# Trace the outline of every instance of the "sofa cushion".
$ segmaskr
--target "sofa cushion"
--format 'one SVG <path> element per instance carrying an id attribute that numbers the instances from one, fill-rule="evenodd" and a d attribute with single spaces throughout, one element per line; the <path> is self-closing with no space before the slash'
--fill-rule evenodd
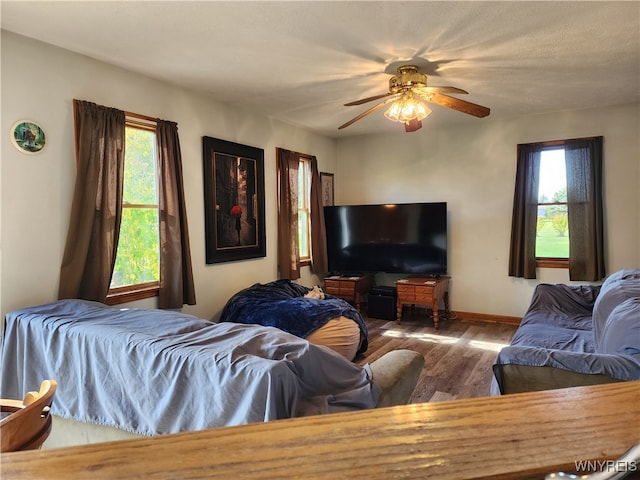
<path id="1" fill-rule="evenodd" d="M 600 349 L 600 353 L 611 354 L 625 354 L 629 355 L 640 354 L 640 297 L 628 299 L 616 306 L 610 314 L 601 334 Z"/>
<path id="2" fill-rule="evenodd" d="M 640 269 L 625 269 L 614 273 L 608 277 L 602 285 L 599 293 L 594 305 L 592 318 L 593 328 L 593 335 L 596 351 L 601 351 L 602 332 L 611 312 L 620 304 L 630 298 L 640 298 Z"/>

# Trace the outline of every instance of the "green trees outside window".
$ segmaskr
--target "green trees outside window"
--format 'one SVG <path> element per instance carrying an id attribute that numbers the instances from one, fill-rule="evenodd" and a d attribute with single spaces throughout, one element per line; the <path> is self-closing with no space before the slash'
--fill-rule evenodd
<path id="1" fill-rule="evenodd" d="M 159 281 L 159 231 L 157 177 L 157 167 L 156 137 L 154 129 L 127 126 L 125 132 L 125 160 L 123 194 L 123 212 L 115 266 L 110 288 L 122 287 Z"/>
<path id="2" fill-rule="evenodd" d="M 311 255 L 310 246 L 310 207 L 311 163 L 309 159 L 301 157 L 299 161 L 298 176 L 298 237 L 299 257 L 304 260 L 309 260 Z"/>
<path id="3" fill-rule="evenodd" d="M 564 153 L 564 149 L 544 150 L 541 156 L 539 185 L 537 231 L 536 244 L 536 258 L 569 258 L 569 238 L 567 204 L 567 194 L 566 171 Z"/>

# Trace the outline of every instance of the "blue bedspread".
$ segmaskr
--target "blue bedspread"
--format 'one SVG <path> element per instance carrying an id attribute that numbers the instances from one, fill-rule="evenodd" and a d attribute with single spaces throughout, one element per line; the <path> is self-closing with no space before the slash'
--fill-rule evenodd
<path id="1" fill-rule="evenodd" d="M 352 364 L 336 353 L 314 345 L 275 328 L 229 323 L 216 324 L 193 316 L 172 311 L 112 308 L 99 303 L 76 300 L 64 300 L 48 304 L 14 311 L 7 314 L 2 347 L 2 379 L 0 395 L 4 398 L 22 398 L 27 391 L 37 389 L 43 379 L 54 379 L 59 383 L 52 407 L 53 414 L 86 422 L 112 426 L 140 434 L 162 434 L 294 417 L 304 415 L 371 408 L 376 405 L 379 389 L 371 380 L 370 368 Z"/>
<path id="2" fill-rule="evenodd" d="M 536 286 L 529 306 L 509 345 L 501 349 L 493 365 L 494 377 L 491 390 L 496 395 L 504 391 L 501 365 L 516 365 L 538 367 L 551 367 L 580 374 L 603 375 L 624 381 L 636 380 L 640 379 L 640 356 L 598 351 L 594 338 L 592 317 L 595 304 L 600 292 L 600 286 L 572 286 L 561 284 L 542 284 Z M 629 342 L 638 346 L 638 339 L 634 338 Z"/>
<path id="3" fill-rule="evenodd" d="M 256 324 L 275 327 L 299 337 L 304 338 L 324 325 L 330 320 L 342 316 L 354 320 L 358 325 L 362 334 L 363 341 L 357 354 L 365 352 L 368 347 L 368 334 L 365 322 L 359 311 L 345 300 L 327 294 L 323 300 L 303 297 L 310 289 L 289 280 L 282 279 L 264 284 L 255 284 L 235 294 L 227 303 L 223 309 L 220 321 L 250 324 Z"/>

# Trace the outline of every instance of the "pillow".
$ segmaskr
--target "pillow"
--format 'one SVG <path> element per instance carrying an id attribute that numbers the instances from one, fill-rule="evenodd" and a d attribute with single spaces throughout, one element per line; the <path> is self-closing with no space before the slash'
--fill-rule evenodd
<path id="1" fill-rule="evenodd" d="M 318 345 L 323 345 L 328 347 L 345 357 L 349 361 L 353 361 L 360 347 L 362 340 L 360 329 L 357 323 L 351 319 L 341 316 L 341 317 L 329 320 L 326 324 L 310 334 L 306 338 L 308 342 Z"/>
<path id="2" fill-rule="evenodd" d="M 592 318 L 594 343 L 597 351 L 601 340 L 602 332 L 611 312 L 621 303 L 630 298 L 636 298 L 640 297 L 640 269 L 628 269 L 621 270 L 609 276 L 602 285 L 599 293 L 594 304 Z"/>
<path id="3" fill-rule="evenodd" d="M 612 354 L 640 354 L 640 297 L 628 299 L 616 306 L 611 313 L 601 333 L 601 339 L 599 353 Z"/>

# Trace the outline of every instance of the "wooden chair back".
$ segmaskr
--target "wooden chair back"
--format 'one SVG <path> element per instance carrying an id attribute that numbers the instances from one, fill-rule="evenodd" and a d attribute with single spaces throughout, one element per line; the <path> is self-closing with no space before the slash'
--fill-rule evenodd
<path id="1" fill-rule="evenodd" d="M 40 448 L 50 433 L 52 420 L 49 411 L 57 386 L 56 380 L 43 380 L 39 392 L 28 392 L 22 401 L 18 400 L 0 399 L 1 410 L 5 415 L 0 422 L 0 452 L 6 452 L 36 449 Z"/>

